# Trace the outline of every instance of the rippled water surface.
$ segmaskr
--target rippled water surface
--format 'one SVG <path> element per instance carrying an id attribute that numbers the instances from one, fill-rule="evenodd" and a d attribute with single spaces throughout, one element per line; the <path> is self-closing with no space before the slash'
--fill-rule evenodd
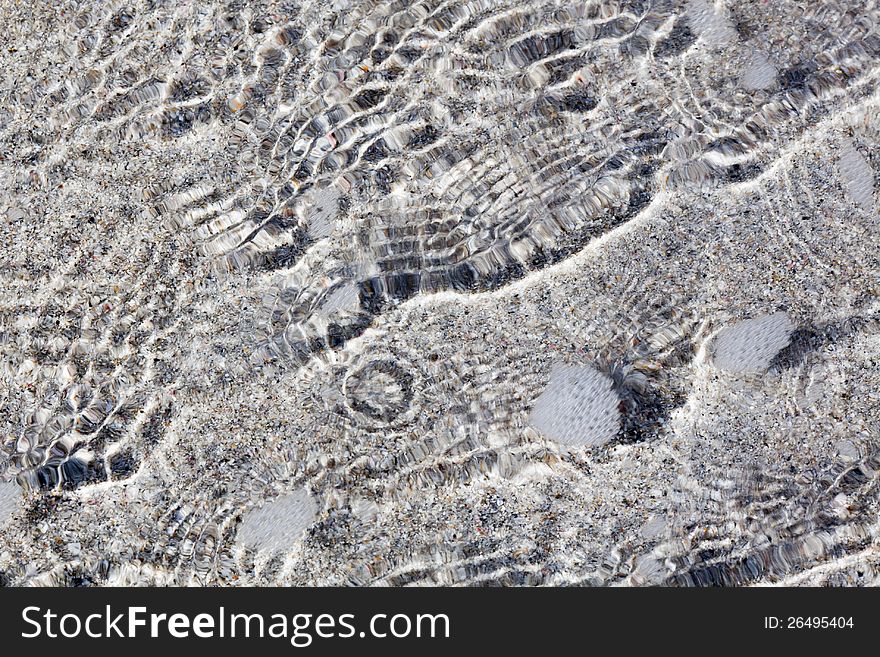
<path id="1" fill-rule="evenodd" d="M 880 427 L 880 96 L 880 7 L 873 1 L 716 0 L 328 2 L 21 2 L 0 0 L 0 202 L 0 582 L 8 584 L 192 584 L 745 585 L 757 583 L 867 585 L 879 583 Z"/>

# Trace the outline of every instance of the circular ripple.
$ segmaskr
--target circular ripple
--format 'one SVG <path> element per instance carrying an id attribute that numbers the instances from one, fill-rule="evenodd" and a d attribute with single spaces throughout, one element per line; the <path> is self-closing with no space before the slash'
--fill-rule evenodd
<path id="1" fill-rule="evenodd" d="M 343 388 L 348 411 L 361 425 L 370 428 L 397 426 L 409 422 L 417 411 L 415 400 L 416 378 L 416 369 L 407 361 L 386 358 L 371 360 L 352 369 L 344 381 Z"/>

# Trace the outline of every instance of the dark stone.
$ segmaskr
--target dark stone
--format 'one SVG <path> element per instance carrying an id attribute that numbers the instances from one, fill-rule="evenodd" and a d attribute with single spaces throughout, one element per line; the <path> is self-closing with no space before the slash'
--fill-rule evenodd
<path id="1" fill-rule="evenodd" d="M 669 35 L 655 46 L 654 53 L 655 58 L 660 59 L 677 56 L 685 51 L 693 45 L 696 40 L 696 36 L 689 27 L 685 19 L 678 17 Z"/>

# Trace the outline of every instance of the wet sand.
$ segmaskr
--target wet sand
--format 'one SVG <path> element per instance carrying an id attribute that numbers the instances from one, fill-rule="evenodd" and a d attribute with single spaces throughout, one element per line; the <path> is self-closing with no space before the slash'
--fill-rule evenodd
<path id="1" fill-rule="evenodd" d="M 9 43 L 0 53 L 0 544 L 0 581 L 6 584 L 705 585 L 876 585 L 880 579 L 877 509 L 880 501 L 880 222 L 879 13 L 870 2 L 540 2 L 428 2 L 22 3 L 0 0 Z"/>

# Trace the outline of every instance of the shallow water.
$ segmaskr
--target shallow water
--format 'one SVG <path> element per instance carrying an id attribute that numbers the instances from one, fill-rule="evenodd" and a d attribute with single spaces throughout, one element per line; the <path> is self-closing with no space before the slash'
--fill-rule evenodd
<path id="1" fill-rule="evenodd" d="M 1 580 L 8 583 L 630 584 L 877 583 L 878 421 L 878 222 L 880 13 L 873 2 L 542 1 L 347 2 L 112 2 L 20 3 L 0 0 L 10 45 L 0 52 L 0 357 Z"/>

